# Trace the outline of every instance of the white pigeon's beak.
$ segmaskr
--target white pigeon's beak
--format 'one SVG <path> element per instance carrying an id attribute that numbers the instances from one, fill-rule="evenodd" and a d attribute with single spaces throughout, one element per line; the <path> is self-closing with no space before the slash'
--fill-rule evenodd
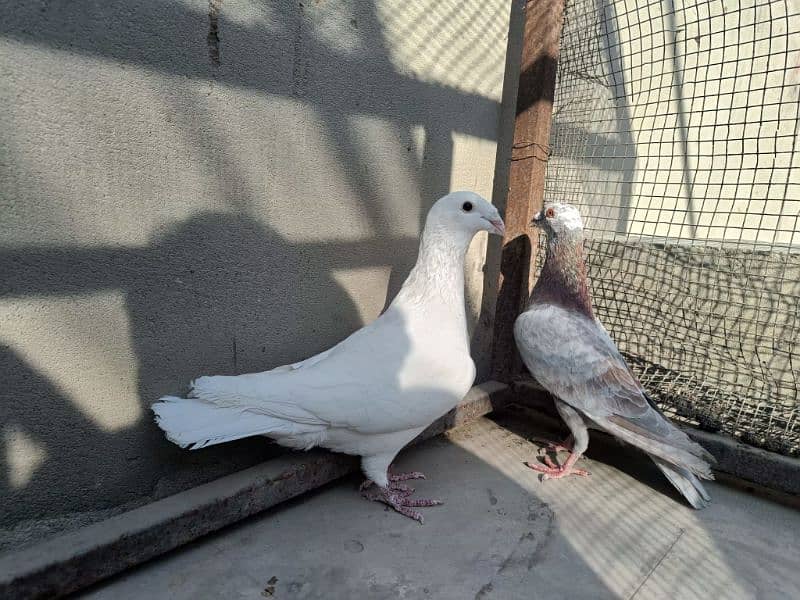
<path id="1" fill-rule="evenodd" d="M 536 226 L 540 224 L 543 220 L 544 218 L 543 211 L 538 211 L 533 217 L 531 223 L 531 225 Z"/>
<path id="2" fill-rule="evenodd" d="M 505 231 L 505 227 L 504 223 L 501 218 L 498 217 L 497 219 L 487 219 L 493 227 L 493 231 L 490 232 L 504 237 Z"/>

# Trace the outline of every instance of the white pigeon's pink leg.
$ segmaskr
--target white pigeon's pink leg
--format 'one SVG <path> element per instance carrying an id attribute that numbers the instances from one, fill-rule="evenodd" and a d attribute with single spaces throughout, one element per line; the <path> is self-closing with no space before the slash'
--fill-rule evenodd
<path id="1" fill-rule="evenodd" d="M 385 488 L 378 486 L 370 480 L 365 480 L 359 488 L 364 498 L 386 504 L 401 514 L 417 521 L 422 524 L 424 519 L 421 513 L 412 509 L 419 507 L 428 507 L 442 505 L 442 500 L 416 499 L 410 497 L 416 490 L 400 482 L 412 479 L 425 479 L 424 474 L 417 472 L 389 475 L 389 485 Z"/>

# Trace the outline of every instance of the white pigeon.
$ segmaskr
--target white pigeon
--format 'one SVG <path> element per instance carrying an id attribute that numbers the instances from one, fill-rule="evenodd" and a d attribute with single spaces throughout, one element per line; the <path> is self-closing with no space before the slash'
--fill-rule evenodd
<path id="1" fill-rule="evenodd" d="M 516 343 L 524 362 L 535 379 L 555 396 L 555 406 L 573 435 L 564 444 L 550 444 L 552 449 L 570 451 L 569 457 L 561 467 L 546 457 L 546 465 L 527 463 L 530 468 L 543 473 L 545 478 L 559 478 L 569 474 L 587 475 L 586 471 L 573 467 L 588 446 L 587 427 L 603 430 L 647 453 L 675 487 L 679 490 L 694 508 L 702 508 L 711 501 L 699 478 L 713 479 L 709 464 L 713 457 L 668 420 L 658 409 L 627 365 L 610 336 L 593 313 L 583 252 L 583 224 L 578 210 L 571 205 L 550 203 L 534 217 L 533 224 L 543 228 L 547 236 L 547 255 L 528 307 L 516 320 L 514 330 Z"/>
<path id="2" fill-rule="evenodd" d="M 411 498 L 412 489 L 399 482 L 424 477 L 421 473 L 389 475 L 388 468 L 398 452 L 432 422 L 455 407 L 474 383 L 475 367 L 470 355 L 464 300 L 464 259 L 466 250 L 477 231 L 504 234 L 504 225 L 496 208 L 474 192 L 454 192 L 438 200 L 429 211 L 423 231 L 417 261 L 395 299 L 381 316 L 333 347 L 306 360 L 259 373 L 230 376 L 202 376 L 192 383 L 188 399 L 166 396 L 152 406 L 158 424 L 165 432 L 168 439 L 182 447 L 194 449 L 251 436 L 266 435 L 285 447 L 306 450 L 316 446 L 361 457 L 362 470 L 367 479 L 361 489 L 367 499 L 384 502 L 402 514 L 422 522 L 422 515 L 410 507 L 433 506 L 441 502 Z"/>

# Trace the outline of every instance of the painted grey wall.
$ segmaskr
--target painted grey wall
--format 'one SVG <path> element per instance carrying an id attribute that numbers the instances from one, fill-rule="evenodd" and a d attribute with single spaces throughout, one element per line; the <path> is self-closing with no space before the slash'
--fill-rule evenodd
<path id="1" fill-rule="evenodd" d="M 257 2 L 251 0 L 22 1 L 5 1 L 0 22 L 0 220 L 0 380 L 0 523 L 10 540 L 18 529 L 49 531 L 77 518 L 159 497 L 263 459 L 276 450 L 260 439 L 189 453 L 169 444 L 151 421 L 148 406 L 162 394 L 182 392 L 189 380 L 203 373 L 232 374 L 266 369 L 319 352 L 377 316 L 396 291 L 415 260 L 417 239 L 428 206 L 450 190 L 467 188 L 491 196 L 510 9 L 504 0 L 443 3 L 436 0 Z M 468 293 L 476 356 L 484 374 L 491 310 L 477 318 L 494 276 L 483 286 L 486 238 L 482 233 L 471 247 L 468 263 Z"/>

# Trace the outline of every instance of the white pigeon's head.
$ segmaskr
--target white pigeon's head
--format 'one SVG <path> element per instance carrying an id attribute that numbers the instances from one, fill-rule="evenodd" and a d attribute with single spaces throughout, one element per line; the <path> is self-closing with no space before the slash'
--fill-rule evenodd
<path id="1" fill-rule="evenodd" d="M 470 234 L 470 238 L 479 231 L 487 231 L 494 234 L 501 235 L 505 234 L 505 226 L 496 207 L 476 193 L 468 191 L 457 191 L 440 198 L 432 207 L 428 213 L 427 222 L 454 232 L 464 232 Z"/>
<path id="2" fill-rule="evenodd" d="M 545 203 L 543 210 L 534 215 L 531 224 L 542 228 L 549 234 L 557 236 L 576 235 L 580 235 L 583 230 L 583 223 L 578 209 L 569 204 L 563 203 Z"/>

